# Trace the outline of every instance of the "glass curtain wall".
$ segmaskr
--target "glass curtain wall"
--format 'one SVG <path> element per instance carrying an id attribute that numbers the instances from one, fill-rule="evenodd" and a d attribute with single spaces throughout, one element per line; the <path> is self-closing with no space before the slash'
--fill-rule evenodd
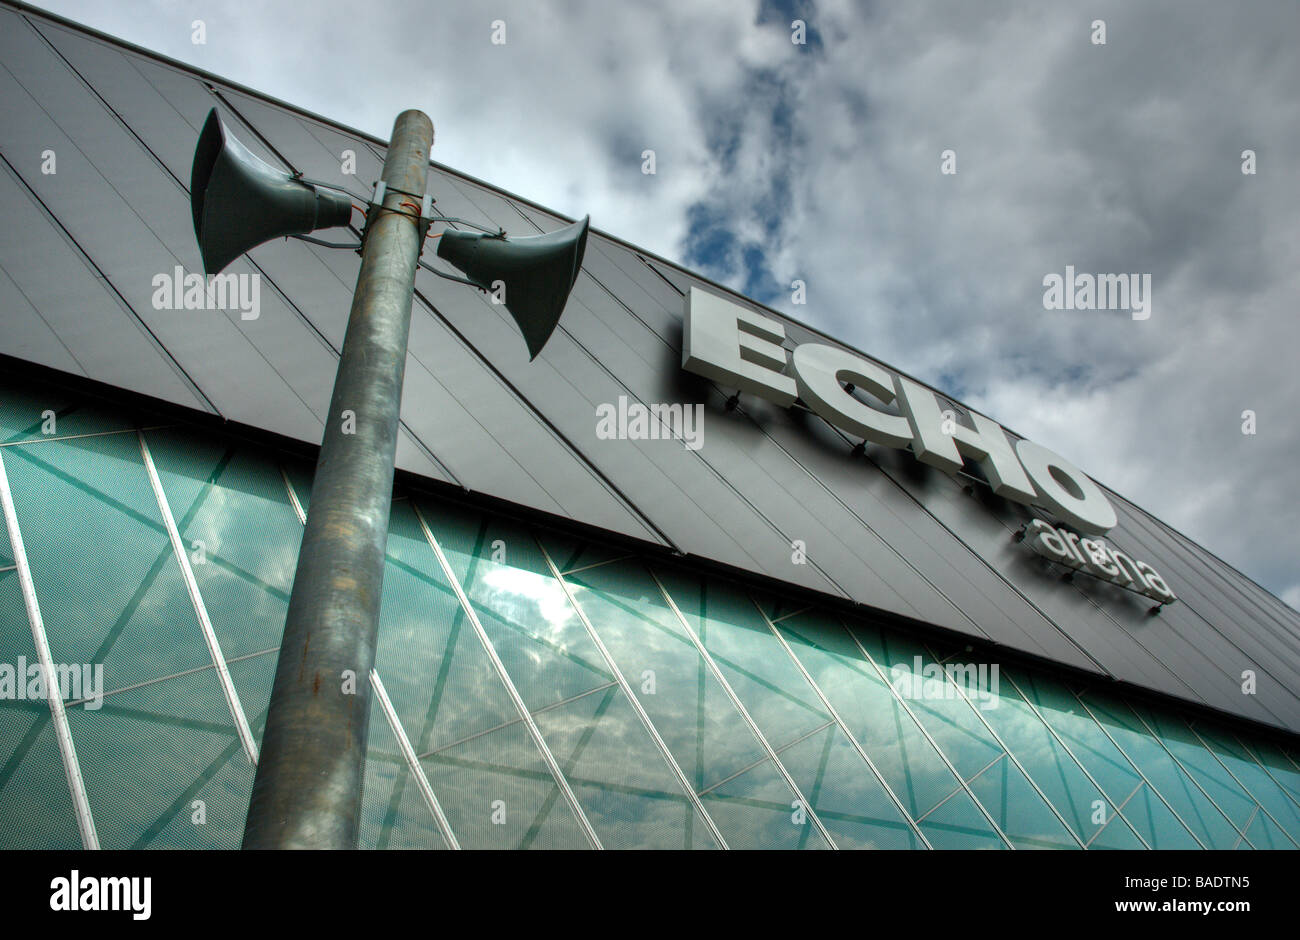
<path id="1" fill-rule="evenodd" d="M 1296 848 L 1300 841 L 1300 754 L 1215 721 L 1069 684 L 1020 666 L 982 661 L 866 620 L 854 619 L 428 496 L 398 492 L 392 515 L 369 735 L 361 843 L 377 848 L 986 849 Z M 0 848 L 235 848 L 239 846 L 310 489 L 311 468 L 178 426 L 137 427 L 120 415 L 55 393 L 0 386 L 0 473 L 12 507 L 0 539 Z M 46 658 L 60 678 L 55 703 L 32 677 Z"/>

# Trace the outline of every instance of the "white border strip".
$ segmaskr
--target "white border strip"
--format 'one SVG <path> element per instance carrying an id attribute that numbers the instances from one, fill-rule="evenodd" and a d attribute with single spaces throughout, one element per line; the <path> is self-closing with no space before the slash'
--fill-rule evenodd
<path id="1" fill-rule="evenodd" d="M 455 836 L 426 775 L 402 726 L 377 670 L 372 668 L 370 675 L 371 683 L 389 725 L 397 739 L 404 758 L 445 841 L 451 849 L 459 850 L 461 846 Z"/>
<path id="2" fill-rule="evenodd" d="M 175 556 L 198 619 L 239 737 L 249 762 L 256 765 L 258 758 L 258 751 L 237 693 L 204 604 L 185 549 L 164 492 L 143 431 L 137 431 L 142 456 L 162 519 L 168 532 Z"/>
<path id="3" fill-rule="evenodd" d="M 0 454 L 0 501 L 18 574 L 22 594 L 36 649 L 45 679 L 48 702 L 84 849 L 94 850 L 100 847 L 64 706 L 55 676 L 51 652 L 43 623 L 7 477 Z"/>

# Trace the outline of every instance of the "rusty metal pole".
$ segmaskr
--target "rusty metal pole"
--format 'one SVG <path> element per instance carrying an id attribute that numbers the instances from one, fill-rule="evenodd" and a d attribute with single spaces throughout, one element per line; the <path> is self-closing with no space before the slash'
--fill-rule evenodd
<path id="1" fill-rule="evenodd" d="M 397 117 L 382 174 L 385 211 L 371 208 L 356 287 L 319 456 L 243 839 L 243 848 L 356 848 L 359 827 L 370 702 L 370 674 L 374 659 L 394 470 L 395 451 L 414 284 L 422 238 L 419 217 L 433 139 L 433 124 L 424 113 L 408 109 Z"/>

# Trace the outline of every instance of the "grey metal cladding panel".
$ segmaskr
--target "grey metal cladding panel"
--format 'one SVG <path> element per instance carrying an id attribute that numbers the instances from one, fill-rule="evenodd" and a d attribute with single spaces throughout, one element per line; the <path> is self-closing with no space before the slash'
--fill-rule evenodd
<path id="1" fill-rule="evenodd" d="M 597 237 L 589 240 L 583 267 L 607 290 L 613 294 L 659 337 L 677 349 L 681 347 L 685 300 L 661 281 L 662 291 L 671 296 L 657 297 L 653 292 L 656 286 L 640 284 L 620 268 L 612 256 L 621 253 L 626 254 L 626 250 Z M 645 271 L 645 279 L 654 278 L 653 272 Z"/>
<path id="2" fill-rule="evenodd" d="M 242 120 L 255 129 L 293 166 L 289 168 L 301 172 L 306 176 L 343 187 L 356 198 L 367 198 L 374 182 L 381 174 L 382 164 L 360 140 L 353 140 L 350 147 L 356 155 L 357 174 L 343 174 L 340 155 L 332 152 L 321 137 L 309 130 L 307 120 L 289 111 L 256 99 L 236 90 L 217 85 L 217 91 Z M 281 166 L 281 161 L 275 159 L 274 165 Z"/>
<path id="3" fill-rule="evenodd" d="M 1239 634 L 1244 638 L 1258 641 L 1270 657 L 1275 656 L 1292 665 L 1300 661 L 1300 615 L 1243 575 L 1202 548 L 1121 497 L 1111 494 L 1131 529 L 1159 543 L 1162 558 L 1171 557 L 1180 563 L 1197 589 L 1214 602 L 1224 616 L 1211 619 L 1235 643 Z M 1300 672 L 1290 680 L 1292 690 L 1300 689 Z"/>
<path id="4" fill-rule="evenodd" d="M 1019 514 L 1004 504 L 1005 525 L 990 530 L 994 537 L 972 543 L 969 531 L 954 525 L 957 534 L 1011 583 L 1023 589 L 1030 582 L 1052 590 L 1048 598 L 1059 601 L 1061 593 L 1074 592 L 1092 600 L 1096 608 L 1063 606 L 1062 615 L 1043 605 L 1038 594 L 1027 595 L 1049 613 L 1056 626 L 1040 617 L 1031 621 L 1030 635 L 1041 641 L 1065 634 L 1120 678 L 1130 678 L 1110 655 L 1100 651 L 1099 640 L 1111 645 L 1119 642 L 1142 660 L 1151 660 L 1170 665 L 1174 656 L 1181 656 L 1180 667 L 1173 670 L 1183 681 L 1196 677 L 1190 684 L 1216 707 L 1229 708 L 1231 700 L 1223 696 L 1223 675 L 1201 651 L 1187 652 L 1185 642 L 1166 649 L 1166 637 L 1181 615 L 1175 614 L 1168 623 L 1155 622 L 1145 614 L 1151 603 L 1121 589 L 1080 575 L 1072 586 L 1052 583 L 1063 569 L 1051 569 L 1034 556 L 1024 557 L 1024 547 L 1010 542 L 1011 531 L 1020 523 Z M 911 487 L 928 492 L 922 504 L 950 524 L 967 516 L 983 515 L 991 522 L 998 511 L 989 507 L 975 507 L 954 481 L 928 468 L 922 471 L 913 463 Z M 907 456 L 879 449 L 870 452 L 893 465 L 889 475 L 905 483 Z M 1029 557 L 1034 559 L 1030 567 L 1042 569 L 1042 575 L 1035 579 L 1036 571 L 1025 570 L 1019 582 L 1011 579 L 1007 564 L 1020 568 Z M 1109 632 L 1078 633 L 1080 615 L 1098 624 L 1098 630 Z M 1024 648 L 1014 638 L 994 633 L 1001 641 Z M 954 543 L 951 535 L 945 540 L 933 539 L 931 543 L 946 547 Z M 933 479 L 929 486 L 914 481 L 924 475 Z M 1068 661 L 1058 649 L 1051 652 L 1052 657 Z M 1212 637 L 1207 638 L 1204 649 L 1214 648 Z M 1117 640 L 1123 634 L 1129 635 L 1129 643 Z M 1133 651 L 1134 644 L 1145 652 Z M 940 586 L 953 583 L 945 579 Z"/>
<path id="5" fill-rule="evenodd" d="M 850 446 L 826 427 L 834 441 L 814 440 L 813 428 L 797 426 L 788 412 L 751 399 L 730 415 L 713 409 L 708 420 L 714 429 L 719 421 L 745 424 L 750 431 L 741 447 L 762 450 L 766 462 L 776 457 L 782 466 L 792 461 L 806 470 L 822 502 L 829 494 L 831 509 L 821 517 L 838 521 L 840 537 L 868 567 L 886 575 L 887 582 L 906 587 L 904 595 L 911 600 L 925 599 L 937 589 L 950 600 L 939 605 L 924 604 L 929 621 L 1092 671 L 1099 670 L 1061 632 L 915 504 L 904 492 L 882 475 L 877 486 L 870 479 L 871 465 L 849 459 Z M 640 331 L 652 330 L 672 349 L 673 362 L 659 365 L 660 374 L 673 374 L 679 359 L 683 297 L 624 246 L 593 235 L 584 259 L 584 269 L 610 288 L 646 325 Z M 907 614 L 906 610 L 881 602 L 869 579 L 852 578 L 841 582 L 856 600 Z M 611 302 L 589 305 L 596 311 L 615 310 L 608 324 L 620 337 L 636 335 L 628 313 Z M 518 209 L 547 231 L 563 223 L 528 206 Z M 707 444 L 703 453 L 712 460 L 713 451 Z M 759 417 L 748 417 L 744 412 L 757 409 Z"/>
<path id="6" fill-rule="evenodd" d="M 565 509 L 547 490 L 546 483 L 568 496 L 575 507 L 587 507 L 594 523 L 643 538 L 651 535 L 584 467 L 572 467 L 573 458 L 537 421 L 418 301 L 414 306 L 402 412 L 403 422 L 421 443 L 466 487 L 543 510 L 564 513 Z M 226 89 L 219 89 L 239 114 L 277 149 L 293 167 L 312 177 L 346 186 L 355 193 L 369 189 L 369 182 L 379 176 L 383 166 L 363 143 L 329 131 L 283 110 Z M 320 325 L 335 345 L 341 344 L 352 290 L 347 287 L 341 314 Z M 357 159 L 357 178 L 341 174 L 339 160 L 326 142 L 349 144 Z M 347 258 L 348 273 L 335 278 L 340 285 L 355 282 L 356 255 L 308 246 L 317 251 Z M 292 280 L 285 278 L 290 296 L 311 298 L 312 285 L 304 282 L 298 267 Z M 399 453 L 399 467 L 447 480 L 443 472 L 430 473 L 411 462 L 410 455 Z M 508 436 L 516 441 L 514 454 L 487 429 L 509 429 Z M 523 441 L 529 461 L 520 460 L 519 442 Z M 322 309 L 313 303 L 303 303 L 303 309 Z M 584 492 L 578 485 L 585 478 L 590 484 Z"/>
<path id="7" fill-rule="evenodd" d="M 742 409 L 832 493 L 844 508 L 842 513 L 852 512 L 865 531 L 873 531 L 921 577 L 939 591 L 969 619 L 955 627 L 963 632 L 985 636 L 1010 647 L 1095 672 L 1101 671 L 1059 629 L 925 511 L 873 461 L 850 457 L 850 445 L 817 417 L 801 413 L 795 415 L 762 401 L 742 402 Z"/>
<path id="8" fill-rule="evenodd" d="M 493 363 L 521 394 L 560 430 L 573 447 L 682 550 L 832 593 L 837 593 L 827 581 L 806 566 L 790 566 L 790 546 L 781 544 L 770 526 L 721 481 L 699 473 L 696 459 L 676 441 L 604 441 L 597 439 L 595 409 L 600 403 L 616 403 L 622 389 L 560 327 L 536 361 L 530 364 L 518 329 L 501 307 L 489 303 L 475 291 L 441 289 L 442 282 L 426 272 L 419 273 L 419 290 L 439 298 L 437 307 L 476 348 L 490 353 Z"/>
<path id="9" fill-rule="evenodd" d="M 6 169 L 0 170 L 0 209 L 7 224 L 0 226 L 0 267 L 5 268 L 7 288 L 0 312 L 0 351 L 74 373 L 90 375 L 115 385 L 135 387 L 146 394 L 188 407 L 209 410 L 172 363 L 131 314 L 33 200 L 30 193 Z M 24 309 L 35 309 L 43 328 L 24 328 Z M 41 329 L 55 336 L 62 354 L 48 348 Z"/>
<path id="10" fill-rule="evenodd" d="M 1118 548 L 1154 565 L 1180 598 L 1178 602 L 1166 607 L 1144 634 L 1143 642 L 1161 659 L 1174 666 L 1181 676 L 1196 676 L 1198 689 L 1211 703 L 1267 721 L 1256 713 L 1265 710 L 1275 722 L 1293 722 L 1300 717 L 1300 700 L 1294 691 L 1299 687 L 1294 655 L 1277 651 L 1277 645 L 1261 632 L 1259 623 L 1248 619 L 1244 613 L 1225 611 L 1215 600 L 1216 592 L 1208 590 L 1200 573 L 1188 567 L 1175 551 L 1164 550 L 1152 533 L 1136 522 L 1130 509 L 1119 499 L 1115 503 L 1120 522 L 1109 541 Z M 1253 669 L 1260 675 L 1258 693 L 1244 696 L 1240 687 L 1242 670 Z"/>
<path id="11" fill-rule="evenodd" d="M 238 311 L 169 310 L 153 308 L 153 278 L 180 265 L 189 272 L 200 269 L 187 196 L 49 49 L 26 35 L 19 43 L 11 32 L 0 41 L 8 65 L 0 75 L 0 95 L 5 101 L 7 118 L 0 130 L 4 149 L 28 148 L 43 142 L 60 153 L 58 174 L 35 177 L 30 183 L 60 222 L 74 232 L 77 241 L 202 391 L 224 416 L 306 440 L 319 439 L 320 421 L 282 375 L 310 375 L 325 350 L 307 340 L 306 328 L 270 291 L 262 291 L 260 318 L 241 322 Z M 19 87 L 10 70 L 26 77 L 29 88 Z M 252 273 L 241 262 L 233 272 Z M 57 126 L 47 114 L 59 115 Z"/>
<path id="12" fill-rule="evenodd" d="M 565 510 L 519 460 L 520 456 L 503 447 L 493 434 L 509 428 L 516 439 L 528 439 L 544 475 L 555 470 L 564 456 L 552 438 L 542 441 L 530 416 L 523 414 L 517 403 L 503 403 L 501 399 L 508 396 L 499 384 L 417 300 L 413 310 L 410 348 L 403 391 L 402 413 L 405 421 L 425 445 L 437 448 L 436 453 L 462 486 L 546 511 L 567 515 Z M 633 534 L 645 537 L 645 529 L 636 529 Z"/>
<path id="13" fill-rule="evenodd" d="M 1121 500 L 1116 500 L 1117 511 L 1128 537 L 1140 544 L 1186 606 L 1196 611 L 1206 621 L 1206 628 L 1218 635 L 1237 652 L 1237 659 L 1249 657 L 1294 694 L 1300 687 L 1300 671 L 1297 667 L 1297 634 L 1284 616 L 1252 603 L 1249 597 L 1221 579 L 1210 580 L 1210 572 L 1193 561 L 1158 523 L 1152 523 Z"/>
<path id="14" fill-rule="evenodd" d="M 850 510 L 859 517 L 845 537 L 873 568 L 906 558 L 905 572 L 890 579 L 907 586 L 907 598 L 925 597 L 934 587 L 952 602 L 927 615 L 933 623 L 991 638 L 1018 649 L 1094 671 L 1098 668 L 1033 607 L 917 506 L 903 491 L 882 475 L 878 482 L 871 479 L 872 465 L 850 460 L 850 446 L 815 417 L 808 419 L 812 426 L 797 426 L 789 412 L 749 398 L 730 416 L 714 412 L 710 421 L 743 420 L 764 431 L 771 449 L 784 450 L 784 460 L 794 460 L 834 495 L 834 515 L 843 520 Z M 633 312 L 670 345 L 679 361 L 683 298 L 626 247 L 595 237 L 589 245 L 584 267 L 618 287 L 618 299 L 637 301 Z M 857 601 L 877 603 L 865 585 L 852 581 L 844 584 Z M 548 218 L 526 206 L 520 210 L 550 227 Z M 812 428 L 823 424 L 832 439 L 819 441 Z M 882 550 L 869 548 L 878 534 L 889 545 Z M 953 621 L 954 606 L 966 616 Z M 676 313 L 669 313 L 667 304 L 675 302 Z M 624 263 L 617 267 L 611 258 L 618 258 Z"/>
<path id="15" fill-rule="evenodd" d="M 189 113 L 162 95 L 146 76 L 147 70 L 158 74 L 161 67 L 151 61 L 103 42 L 45 22 L 35 22 L 34 28 L 123 119 L 176 178 L 188 187 L 195 142 L 207 111 Z M 172 72 L 173 79 L 182 79 L 193 88 L 193 95 L 181 101 L 207 101 L 210 106 L 216 103 L 195 79 Z"/>
<path id="16" fill-rule="evenodd" d="M 188 185 L 194 145 L 209 108 L 218 105 L 217 99 L 195 82 L 193 94 L 169 103 L 144 76 L 138 65 L 153 66 L 139 57 L 55 27 L 44 27 L 47 37 L 107 102 L 186 189 Z M 359 260 L 355 254 L 310 246 L 305 243 L 277 241 L 255 249 L 251 256 L 278 290 L 283 291 L 325 336 L 335 351 L 341 343 Z M 168 219 L 173 225 L 172 235 L 188 242 L 194 240 L 187 215 Z M 358 167 L 373 161 L 373 156 L 367 151 L 358 154 Z M 226 107 L 218 107 L 227 120 L 240 127 Z M 266 151 L 273 166 L 281 163 Z M 350 237 L 340 230 L 340 242 Z M 266 264 L 269 259 L 279 259 L 280 264 Z M 242 139 L 252 136 L 240 130 Z M 294 121 L 287 113 L 282 120 Z"/>
<path id="17" fill-rule="evenodd" d="M 236 131 L 242 143 L 259 158 L 274 166 L 280 166 L 278 158 L 256 136 L 246 133 L 245 127 L 213 94 L 200 78 L 123 50 L 120 54 L 126 64 L 141 75 L 169 107 L 185 120 L 192 128 L 191 134 L 172 143 L 164 159 L 169 167 L 178 171 L 177 176 L 188 184 L 193 155 L 193 146 L 209 110 L 214 106 Z M 148 129 L 148 125 L 136 123 L 137 133 Z M 151 140 L 151 146 L 162 156 L 159 143 Z"/>
<path id="18" fill-rule="evenodd" d="M 1200 702 L 1200 696 L 1128 635 L 1089 598 L 1060 581 L 1060 572 L 1026 546 L 1012 541 L 1012 533 L 1023 517 L 1009 506 L 999 510 L 994 499 L 990 505 L 963 492 L 948 476 L 912 460 L 907 453 L 882 451 L 878 458 L 883 469 L 916 497 L 919 503 L 966 545 L 988 563 L 1061 629 L 1070 639 L 1114 677 Z M 1134 594 L 1129 603 L 1138 604 L 1140 599 Z"/>
<path id="19" fill-rule="evenodd" d="M 448 464 L 467 488 L 543 509 L 641 539 L 661 541 L 588 467 L 453 334 L 421 301 L 417 301 L 412 324 L 411 347 L 450 397 L 448 408 L 421 398 L 403 411 L 424 440 L 451 442 L 443 448 Z M 447 284 L 445 290 L 456 292 L 469 289 Z M 456 415 L 457 425 L 445 424 L 449 415 Z"/>
<path id="20" fill-rule="evenodd" d="M 1276 689 L 1256 696 L 1242 695 L 1240 670 L 1255 665 L 1210 626 L 1186 598 L 1164 608 L 1158 616 L 1147 615 L 1151 602 L 1114 585 L 1084 576 L 1076 576 L 1072 586 L 1075 591 L 1092 599 L 1114 624 L 1196 691 L 1199 699 L 1216 708 L 1274 725 L 1284 724 L 1300 714 L 1294 696 Z M 1161 560 L 1147 552 L 1125 532 L 1118 528 L 1108 535 L 1108 543 L 1140 560 L 1149 561 L 1170 577 Z"/>
<path id="21" fill-rule="evenodd" d="M 703 449 L 696 454 L 777 524 L 787 538 L 799 538 L 806 542 L 811 560 L 823 568 L 854 600 L 965 632 L 985 635 L 872 531 L 851 515 L 828 488 L 818 483 L 816 475 L 793 457 L 789 447 L 774 440 L 771 431 L 737 411 L 729 414 L 721 408 L 721 394 L 707 404 Z M 680 374 L 680 316 L 674 343 L 664 338 L 583 277 L 574 291 L 585 311 L 597 314 L 602 322 L 598 329 L 566 311 L 566 326 L 625 382 L 642 402 L 700 401 L 700 390 L 715 387 L 709 382 Z"/>
<path id="22" fill-rule="evenodd" d="M 26 298 L 5 270 L 3 248 L 0 244 L 0 352 L 28 361 L 38 363 L 61 371 L 84 375 L 84 371 L 35 308 Z M 6 208 L 4 196 L 0 194 L 0 212 Z"/>
<path id="23" fill-rule="evenodd" d="M 639 297 L 643 294 L 649 299 L 647 310 L 661 309 L 676 322 L 681 322 L 684 305 L 684 295 L 654 272 L 630 249 L 606 239 L 597 239 L 598 254 L 609 261 L 607 275 L 611 280 L 605 285 L 621 294 L 625 289 L 630 297 Z"/>
<path id="24" fill-rule="evenodd" d="M 790 546 L 795 538 L 806 543 L 807 560 L 835 581 L 847 596 L 854 596 L 851 585 L 865 602 L 883 609 L 946 626 L 962 621 L 956 610 L 910 571 L 878 538 L 849 519 L 824 490 L 753 424 L 732 422 L 711 414 L 704 417 L 703 448 L 689 452 L 700 465 L 695 474 L 712 475 L 726 483 L 771 523 L 786 553 L 786 565 L 791 565 Z M 692 403 L 699 400 L 700 383 L 679 373 L 680 354 L 641 324 L 585 277 L 580 277 L 565 313 L 563 327 L 615 376 L 630 400 L 644 403 Z"/>
<path id="25" fill-rule="evenodd" d="M 476 208 L 479 213 L 491 219 L 512 235 L 525 235 L 536 234 L 528 224 L 520 218 L 514 203 L 498 193 L 492 191 L 460 177 L 454 177 L 449 174 L 446 178 L 462 197 Z"/>

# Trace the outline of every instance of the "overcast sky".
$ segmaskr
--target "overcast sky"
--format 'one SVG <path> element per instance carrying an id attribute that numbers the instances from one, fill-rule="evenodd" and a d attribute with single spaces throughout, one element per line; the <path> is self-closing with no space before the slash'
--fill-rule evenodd
<path id="1" fill-rule="evenodd" d="M 404 0 L 295 2 L 42 0 L 47 9 L 386 139 L 397 112 L 417 106 L 434 118 L 436 160 L 623 237 L 781 309 L 929 382 L 1064 456 L 1300 607 L 1300 517 L 1294 498 L 1300 443 L 1299 293 L 1300 2 L 1108 2 L 699 2 Z M 1044 277 L 1069 265 L 1080 272 L 1150 274 L 1153 298 L 1149 320 L 1120 311 L 1044 309 Z M 791 281 L 806 282 L 807 305 L 791 304 Z M 791 42 L 794 19 L 806 22 L 805 44 Z M 956 174 L 941 173 L 943 151 L 955 152 Z M 1244 149 L 1256 153 L 1256 173 L 1242 173 Z M 207 44 L 192 43 L 193 21 L 203 20 Z M 1254 411 L 1257 434 L 1242 434 L 1245 410 Z M 642 173 L 644 150 L 655 151 L 655 174 Z M 492 43 L 496 20 L 505 22 L 505 43 Z"/>

